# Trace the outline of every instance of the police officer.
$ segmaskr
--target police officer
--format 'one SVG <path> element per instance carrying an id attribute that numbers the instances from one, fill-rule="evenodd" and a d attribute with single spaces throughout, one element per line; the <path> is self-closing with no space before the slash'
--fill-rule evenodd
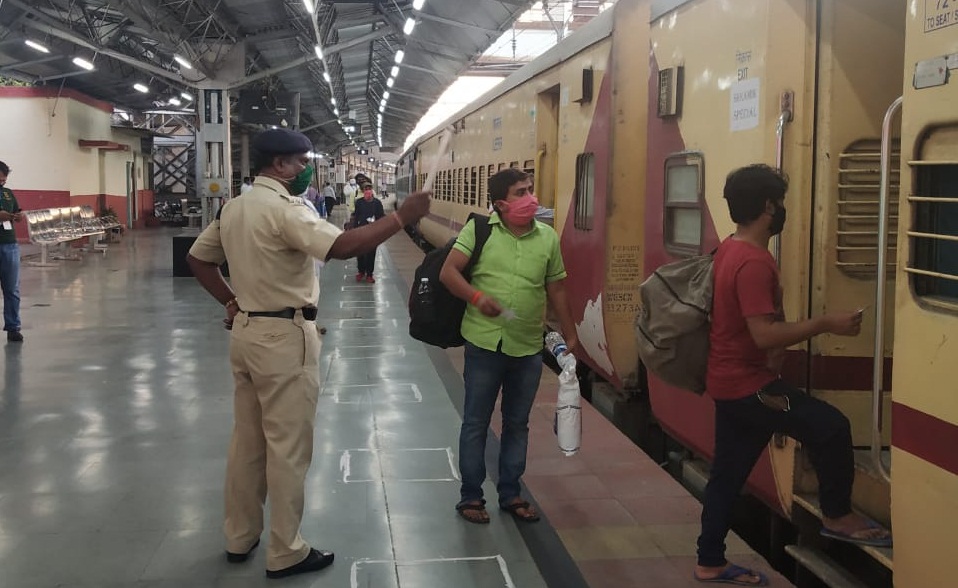
<path id="1" fill-rule="evenodd" d="M 186 259 L 201 285 L 227 309 L 226 323 L 231 326 L 230 360 L 235 383 L 233 432 L 226 473 L 224 530 L 227 544 L 227 560 L 234 563 L 245 561 L 258 544 L 263 527 L 263 505 L 268 496 L 271 514 L 266 576 L 276 578 L 319 570 L 333 563 L 333 553 L 311 548 L 299 534 L 304 505 L 304 481 L 312 457 L 314 420 L 319 387 L 319 357 L 321 345 L 314 322 L 319 288 L 312 259 L 349 259 L 376 246 L 429 212 L 429 193 L 412 194 L 397 213 L 359 229 L 344 233 L 310 211 L 296 195 L 305 191 L 313 173 L 307 153 L 313 150 L 311 142 L 300 133 L 284 129 L 264 131 L 253 142 L 257 175 L 252 190 L 225 205 L 220 218 L 209 225 L 197 239 Z M 225 283 L 218 266 L 228 259 L 232 285 Z"/>

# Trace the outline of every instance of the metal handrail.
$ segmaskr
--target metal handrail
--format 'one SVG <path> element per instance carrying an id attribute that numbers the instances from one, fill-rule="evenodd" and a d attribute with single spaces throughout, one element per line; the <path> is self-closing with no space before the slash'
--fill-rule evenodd
<path id="1" fill-rule="evenodd" d="M 779 171 L 783 171 L 784 161 L 784 143 L 785 125 L 793 120 L 793 109 L 794 93 L 791 91 L 784 91 L 780 98 L 780 114 L 777 120 L 776 129 L 776 167 Z M 773 236 L 773 254 L 777 264 L 781 266 L 781 234 Z"/>
<path id="2" fill-rule="evenodd" d="M 893 118 L 902 105 L 903 97 L 899 96 L 890 106 L 885 114 L 882 127 L 880 161 L 879 209 L 876 279 L 875 322 L 875 338 L 873 364 L 871 458 L 876 470 L 886 482 L 891 483 L 891 474 L 881 458 L 883 420 L 882 415 L 883 401 L 884 349 L 884 320 L 886 268 L 886 258 L 888 235 L 888 220 L 889 172 L 891 156 L 891 130 Z"/>

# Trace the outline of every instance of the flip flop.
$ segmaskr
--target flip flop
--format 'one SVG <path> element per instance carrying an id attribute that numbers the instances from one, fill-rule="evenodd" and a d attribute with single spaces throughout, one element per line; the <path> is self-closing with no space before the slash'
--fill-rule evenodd
<path id="1" fill-rule="evenodd" d="M 539 514 L 533 514 L 529 513 L 530 503 L 524 500 L 520 500 L 505 505 L 501 505 L 500 508 L 510 513 L 516 519 L 523 522 L 536 522 L 540 520 Z M 526 510 L 527 514 L 523 515 L 518 512 L 519 508 Z"/>
<path id="2" fill-rule="evenodd" d="M 460 517 L 469 522 L 475 524 L 490 524 L 490 518 L 483 519 L 473 518 L 465 513 L 477 512 L 475 513 L 486 512 L 484 503 L 477 504 L 469 503 L 461 503 L 456 506 L 456 509 Z"/>
<path id="3" fill-rule="evenodd" d="M 768 578 L 760 572 L 755 571 L 730 563 L 722 572 L 720 575 L 713 578 L 705 579 L 699 578 L 693 571 L 693 576 L 696 581 L 703 583 L 719 583 L 746 586 L 768 586 Z M 743 575 L 747 576 L 751 576 L 759 578 L 759 583 L 737 580 L 736 578 Z"/>
<path id="4" fill-rule="evenodd" d="M 854 544 L 867 546 L 889 548 L 893 546 L 893 539 L 890 535 L 884 538 L 861 538 L 848 534 L 822 527 L 820 531 L 820 535 L 827 538 Z M 874 529 L 878 529 L 885 530 L 882 526 L 870 520 L 865 530 Z"/>

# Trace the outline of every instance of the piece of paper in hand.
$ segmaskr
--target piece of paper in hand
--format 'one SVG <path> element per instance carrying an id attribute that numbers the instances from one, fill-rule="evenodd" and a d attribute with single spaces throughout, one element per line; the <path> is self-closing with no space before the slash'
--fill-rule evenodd
<path id="1" fill-rule="evenodd" d="M 3 229 L 6 230 L 12 230 L 13 228 L 12 223 L 9 221 L 4 221 L 2 224 Z"/>
<path id="2" fill-rule="evenodd" d="M 435 178 L 440 164 L 446 155 L 453 131 L 447 127 L 443 132 L 439 144 L 438 149 L 427 174 L 427 176 L 422 188 L 423 192 L 432 190 Z"/>
<path id="3" fill-rule="evenodd" d="M 560 387 L 558 391 L 554 429 L 557 439 L 559 448 L 567 457 L 576 454 L 580 448 L 581 440 L 581 399 L 579 385 L 574 368 L 563 370 L 559 376 Z"/>

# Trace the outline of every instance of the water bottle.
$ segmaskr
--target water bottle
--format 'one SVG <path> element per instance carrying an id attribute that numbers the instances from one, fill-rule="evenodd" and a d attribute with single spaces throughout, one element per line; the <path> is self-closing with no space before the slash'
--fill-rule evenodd
<path id="1" fill-rule="evenodd" d="M 561 334 L 551 330 L 545 337 L 545 346 L 555 357 L 558 364 L 563 371 L 570 369 L 574 370 L 575 364 L 575 357 L 567 352 L 568 348 Z"/>

